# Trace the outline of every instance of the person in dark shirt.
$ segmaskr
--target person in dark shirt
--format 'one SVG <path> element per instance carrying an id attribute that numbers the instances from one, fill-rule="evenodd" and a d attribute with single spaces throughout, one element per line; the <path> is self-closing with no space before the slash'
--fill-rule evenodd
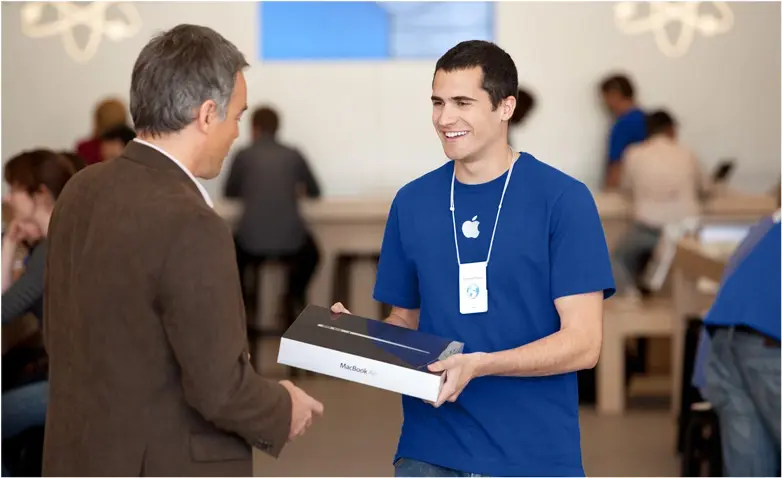
<path id="1" fill-rule="evenodd" d="M 632 83 L 628 77 L 623 75 L 615 75 L 607 78 L 601 83 L 600 88 L 604 104 L 614 118 L 614 124 L 610 133 L 608 149 L 608 163 L 606 172 L 605 183 L 605 188 L 615 188 L 619 186 L 621 177 L 621 161 L 623 154 L 628 146 L 644 141 L 647 136 L 645 113 L 636 105 L 634 97 L 635 91 Z"/>
<path id="2" fill-rule="evenodd" d="M 110 128 L 128 123 L 128 115 L 126 106 L 121 100 L 114 98 L 108 98 L 103 100 L 96 106 L 93 116 L 93 131 L 90 137 L 79 141 L 76 146 L 76 153 L 84 160 L 87 165 L 94 164 L 102 161 L 100 147 L 100 136 Z"/>
<path id="3" fill-rule="evenodd" d="M 253 130 L 253 141 L 251 145 L 238 153 L 232 162 L 224 193 L 226 197 L 240 199 L 243 205 L 243 214 L 239 221 L 235 236 L 239 269 L 243 281 L 242 288 L 246 292 L 245 269 L 252 265 L 252 273 L 257 275 L 258 265 L 269 259 L 280 259 L 288 265 L 288 285 L 285 300 L 285 313 L 291 321 L 306 302 L 306 292 L 319 261 L 319 251 L 299 211 L 299 202 L 302 197 L 315 198 L 320 197 L 320 187 L 307 162 L 300 152 L 279 142 L 276 135 L 279 128 L 279 115 L 270 107 L 261 107 L 254 112 L 252 120 Z"/>
<path id="4" fill-rule="evenodd" d="M 129 142 L 133 140 L 136 136 L 135 130 L 126 125 L 120 125 L 112 128 L 103 133 L 100 138 L 100 152 L 102 161 L 107 161 L 119 157 L 122 153 Z"/>
<path id="5" fill-rule="evenodd" d="M 10 186 L 10 190 L 4 199 L 10 210 L 12 219 L 3 237 L 2 248 L 2 321 L 4 325 L 19 319 L 30 312 L 41 322 L 43 317 L 44 273 L 46 259 L 48 227 L 55 201 L 67 182 L 76 171 L 69 158 L 48 150 L 36 150 L 23 153 L 9 160 L 4 167 L 4 179 Z M 48 382 L 45 378 L 45 359 L 42 364 L 37 362 L 30 372 L 18 378 L 24 384 L 4 392 L 2 396 L 2 439 L 9 438 L 33 426 L 42 426 L 45 422 L 48 399 Z M 25 263 L 24 271 L 18 279 L 14 280 L 14 271 L 20 249 L 26 243 L 34 243 Z M 6 472 L 4 463 L 3 476 L 9 476 Z M 45 357 L 45 353 L 41 350 L 39 355 Z"/>

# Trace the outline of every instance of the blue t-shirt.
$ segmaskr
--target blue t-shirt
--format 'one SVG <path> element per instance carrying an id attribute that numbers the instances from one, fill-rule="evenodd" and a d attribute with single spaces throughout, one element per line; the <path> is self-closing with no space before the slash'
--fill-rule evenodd
<path id="1" fill-rule="evenodd" d="M 775 222 L 773 218 L 769 216 L 762 219 L 759 223 L 752 227 L 747 235 L 734 252 L 726 265 L 721 282 L 720 289 L 732 275 L 743 261 L 766 236 L 769 231 L 775 226 Z M 693 374 L 692 384 L 701 390 L 705 385 L 705 366 L 710 348 L 710 338 L 705 327 L 700 334 Z M 777 323 L 777 338 L 779 334 L 779 323 Z M 777 316 L 779 316 L 779 305 L 777 302 Z M 708 323 L 710 319 L 706 318 L 704 323 Z M 717 310 L 715 317 L 721 313 Z M 746 299 L 753 300 L 749 295 Z M 731 320 L 736 320 L 739 318 L 735 317 Z M 776 282 L 779 283 L 778 277 Z"/>
<path id="2" fill-rule="evenodd" d="M 609 163 L 613 163 L 620 160 L 627 147 L 633 144 L 644 141 L 647 137 L 646 118 L 645 114 L 642 110 L 635 108 L 617 117 L 616 121 L 611 130 L 609 142 Z"/>
<path id="3" fill-rule="evenodd" d="M 419 330 L 465 343 L 465 352 L 495 352 L 519 347 L 557 332 L 561 322 L 553 301 L 561 296 L 602 291 L 607 299 L 615 290 L 604 233 L 593 197 L 584 184 L 522 152 L 514 167 L 502 208 L 487 273 L 488 313 L 461 315 L 459 310 L 458 269 L 449 199 L 454 162 L 450 162 L 402 187 L 393 202 L 385 230 L 374 295 L 377 301 L 408 309 L 420 309 Z M 437 409 L 419 399 L 403 396 L 404 421 L 396 457 L 406 457 L 467 472 L 500 476 L 583 475 L 580 447 L 577 381 L 575 372 L 547 377 L 480 377 L 471 381 L 454 404 L 447 402 Z M 492 181 L 476 185 L 455 184 L 456 226 L 462 263 L 486 261 L 497 209 L 507 173 Z M 460 225 L 476 216 L 479 223 L 479 237 L 466 239 Z"/>
<path id="4" fill-rule="evenodd" d="M 780 222 L 775 222 L 740 262 L 723 283 L 713 304 L 704 320 L 705 325 L 727 326 L 744 325 L 775 339 L 780 340 L 780 326 L 782 287 L 780 276 Z"/>

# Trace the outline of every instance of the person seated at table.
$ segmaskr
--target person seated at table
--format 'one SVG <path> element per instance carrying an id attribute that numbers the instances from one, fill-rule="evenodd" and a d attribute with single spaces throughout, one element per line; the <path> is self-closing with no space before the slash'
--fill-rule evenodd
<path id="1" fill-rule="evenodd" d="M 646 139 L 647 135 L 645 116 L 644 112 L 638 107 L 635 101 L 635 89 L 630 79 L 625 75 L 617 74 L 603 80 L 600 87 L 603 103 L 614 119 L 614 123 L 610 132 L 608 148 L 608 160 L 604 185 L 608 189 L 614 189 L 620 185 L 622 159 L 627 148 Z"/>
<path id="2" fill-rule="evenodd" d="M 4 201 L 12 212 L 13 218 L 3 237 L 2 248 L 2 321 L 4 325 L 17 320 L 28 314 L 33 314 L 40 324 L 43 318 L 44 272 L 46 259 L 48 227 L 56 199 L 67 182 L 75 172 L 73 165 L 66 157 L 48 150 L 27 151 L 7 161 L 4 170 L 4 178 L 10 187 Z M 34 364 L 25 364 L 25 373 L 16 376 L 23 385 L 5 391 L 2 395 L 2 438 L 7 439 L 31 427 L 44 425 L 48 398 L 45 352 L 41 349 L 36 355 L 37 359 Z M 24 271 L 18 278 L 14 278 L 17 260 L 25 243 L 33 245 L 24 265 Z M 4 375 L 4 390 L 8 389 Z"/>
<path id="3" fill-rule="evenodd" d="M 94 164 L 102 161 L 100 146 L 101 142 L 101 135 L 110 129 L 119 125 L 123 125 L 128 123 L 128 112 L 124 102 L 115 98 L 108 98 L 99 102 L 94 111 L 93 118 L 93 130 L 90 137 L 79 142 L 76 147 L 76 153 L 84 160 L 87 165 Z"/>
<path id="4" fill-rule="evenodd" d="M 693 383 L 714 408 L 719 420 L 724 476 L 780 476 L 780 358 L 780 324 L 782 293 L 780 262 L 780 210 L 772 216 L 765 218 L 753 227 L 731 257 L 725 269 L 717 296 L 704 321 L 705 332 L 701 336 L 694 370 Z"/>
<path id="5" fill-rule="evenodd" d="M 119 157 L 123 152 L 128 143 L 136 137 L 135 131 L 125 124 L 113 127 L 102 134 L 100 138 L 100 150 L 102 161 L 107 161 Z"/>
<path id="6" fill-rule="evenodd" d="M 646 121 L 649 138 L 641 143 L 631 146 L 626 150 L 623 160 L 621 188 L 630 198 L 632 223 L 628 232 L 617 246 L 613 254 L 618 295 L 634 296 L 641 288 L 639 280 L 662 234 L 663 227 L 701 214 L 701 199 L 707 189 L 707 180 L 702 171 L 697 158 L 691 150 L 677 141 L 677 125 L 673 117 L 667 111 L 659 110 L 648 115 Z"/>
<path id="7" fill-rule="evenodd" d="M 87 165 L 83 158 L 76 153 L 69 151 L 61 151 L 58 153 L 66 157 L 70 161 L 76 172 L 82 170 Z"/>
<path id="8" fill-rule="evenodd" d="M 277 136 L 280 120 L 276 111 L 269 107 L 261 107 L 254 112 L 252 119 L 252 144 L 238 153 L 232 162 L 224 193 L 226 197 L 242 200 L 243 213 L 239 221 L 235 236 L 238 264 L 242 281 L 243 293 L 247 291 L 245 268 L 251 265 L 256 278 L 259 264 L 269 259 L 280 259 L 287 265 L 288 281 L 285 299 L 285 313 L 291 321 L 306 304 L 306 293 L 319 261 L 319 252 L 315 242 L 299 212 L 299 200 L 303 197 L 316 198 L 320 196 L 320 187 L 306 160 L 299 151 L 278 141 Z M 249 297 L 245 296 L 245 303 L 250 304 Z"/>

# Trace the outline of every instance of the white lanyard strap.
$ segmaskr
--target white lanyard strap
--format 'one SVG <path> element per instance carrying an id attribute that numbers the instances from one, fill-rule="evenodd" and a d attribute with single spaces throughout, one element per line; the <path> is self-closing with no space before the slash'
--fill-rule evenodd
<path id="1" fill-rule="evenodd" d="M 486 263 L 488 264 L 491 254 L 496 231 L 499 217 L 504 198 L 511 176 L 515 161 L 512 161 L 508 171 L 497 210 L 496 216 L 487 256 Z M 455 216 L 454 190 L 455 178 L 455 163 L 452 177 L 450 193 L 450 208 L 452 216 L 453 230 L 458 265 L 461 265 Z"/>

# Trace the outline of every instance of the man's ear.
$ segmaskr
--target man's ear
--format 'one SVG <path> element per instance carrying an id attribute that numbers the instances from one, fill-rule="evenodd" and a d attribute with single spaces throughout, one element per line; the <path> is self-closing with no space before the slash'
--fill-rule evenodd
<path id="1" fill-rule="evenodd" d="M 500 106 L 502 110 L 502 121 L 510 121 L 511 117 L 512 117 L 515 110 L 517 103 L 517 99 L 513 96 L 509 96 L 503 100 Z"/>
<path id="2" fill-rule="evenodd" d="M 219 117 L 216 102 L 210 99 L 204 102 L 197 111 L 196 120 L 196 125 L 202 132 L 206 133 L 212 126 L 219 121 Z"/>

